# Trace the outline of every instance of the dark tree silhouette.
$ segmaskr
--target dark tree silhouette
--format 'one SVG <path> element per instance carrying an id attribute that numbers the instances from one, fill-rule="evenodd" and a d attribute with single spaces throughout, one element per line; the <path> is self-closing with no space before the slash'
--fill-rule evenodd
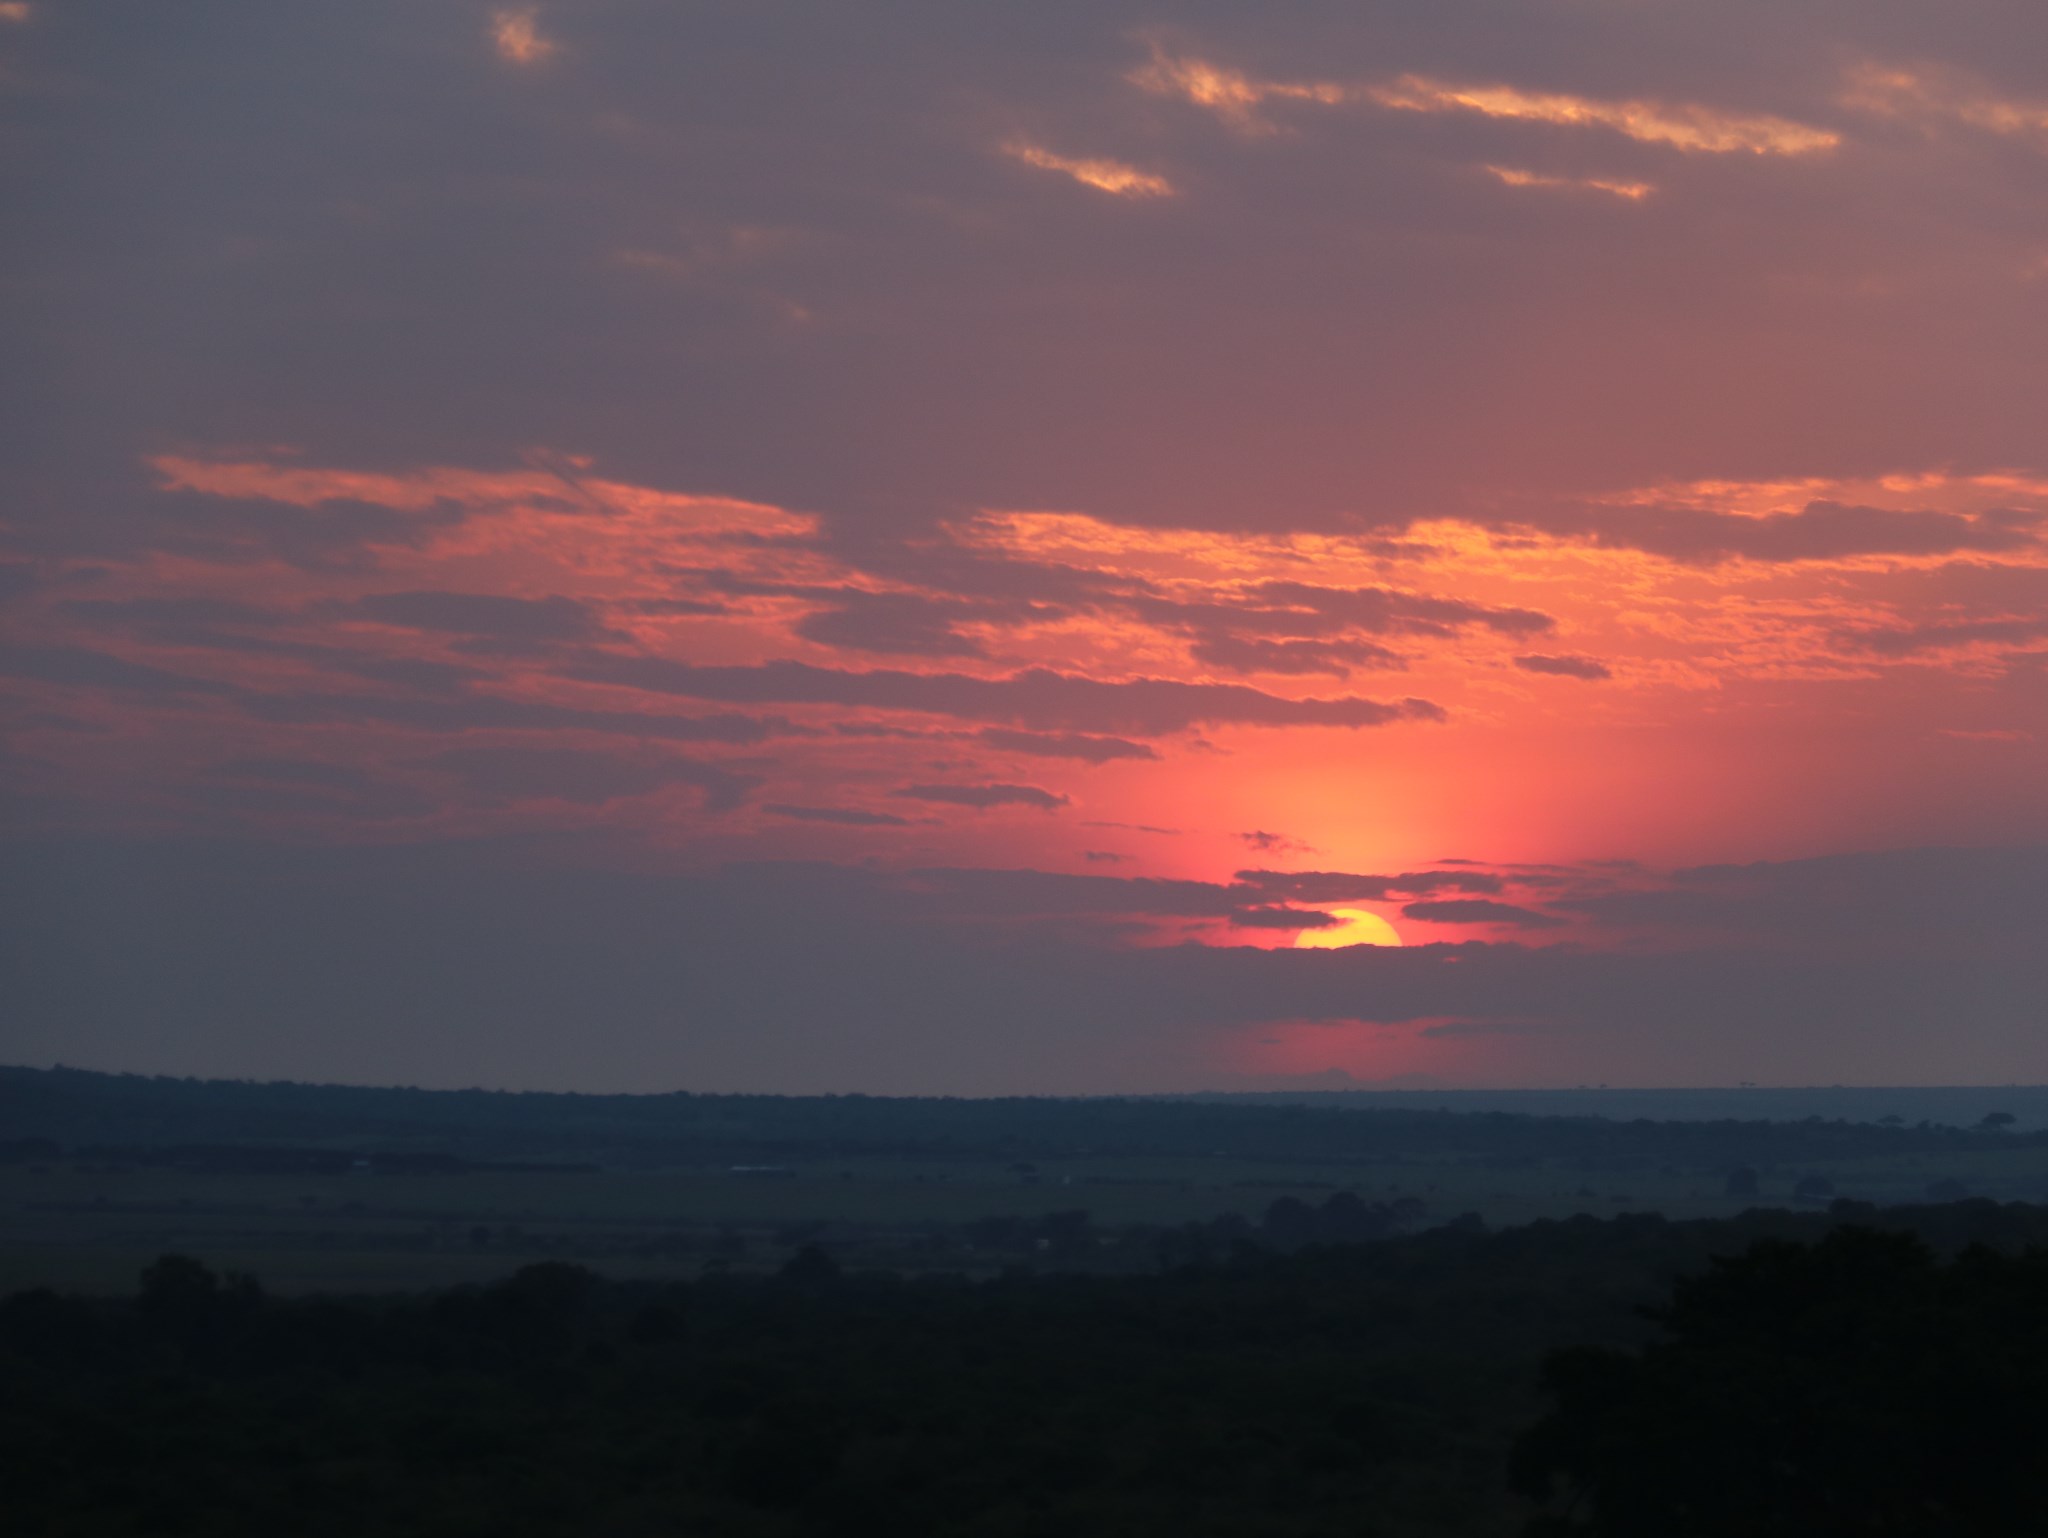
<path id="1" fill-rule="evenodd" d="M 1604 1348 L 1569 1349 L 1547 1358 L 1542 1381 L 1556 1408 L 1519 1440 L 1513 1462 L 1517 1488 L 1563 1507 L 1534 1521 L 1531 1534 L 1846 1538 L 1850 1535 L 1967 1535 L 2035 1531 L 2048 1504 L 2048 1395 L 2048 1250 L 2009 1255 L 1977 1247 L 1945 1265 L 1918 1238 L 1850 1227 L 1809 1247 L 1769 1240 L 1676 1287 L 1670 1307 L 1656 1313 L 1666 1337 L 1637 1355 Z"/>

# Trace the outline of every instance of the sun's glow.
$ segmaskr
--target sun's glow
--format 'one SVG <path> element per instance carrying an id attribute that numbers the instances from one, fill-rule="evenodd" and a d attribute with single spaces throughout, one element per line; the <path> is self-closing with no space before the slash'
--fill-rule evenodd
<path id="1" fill-rule="evenodd" d="M 1404 943 L 1400 935 L 1386 919 L 1369 910 L 1353 908 L 1328 909 L 1330 916 L 1340 921 L 1337 925 L 1301 931 L 1295 942 L 1298 948 L 1338 948 L 1358 945 L 1399 946 Z"/>

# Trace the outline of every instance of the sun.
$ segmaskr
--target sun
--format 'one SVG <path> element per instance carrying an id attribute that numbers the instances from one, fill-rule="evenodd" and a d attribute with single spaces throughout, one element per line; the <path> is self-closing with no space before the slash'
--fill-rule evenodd
<path id="1" fill-rule="evenodd" d="M 1331 917 L 1339 921 L 1336 925 L 1300 931 L 1294 943 L 1297 948 L 1335 948 L 1359 945 L 1400 946 L 1404 943 L 1399 934 L 1386 919 L 1368 910 L 1349 908 L 1328 909 Z"/>

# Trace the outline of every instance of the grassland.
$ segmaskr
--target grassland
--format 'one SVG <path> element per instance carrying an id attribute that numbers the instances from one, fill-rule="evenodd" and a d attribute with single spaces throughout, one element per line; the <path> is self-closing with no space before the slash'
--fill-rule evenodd
<path id="1" fill-rule="evenodd" d="M 1024 1247 L 975 1240 L 986 1220 L 1084 1211 L 1091 1217 L 1085 1255 L 1066 1249 L 1059 1262 L 1078 1269 L 1147 1269 L 1155 1231 L 1235 1213 L 1254 1220 L 1284 1196 L 1315 1205 L 1344 1190 L 1371 1204 L 1412 1198 L 1428 1224 L 1475 1212 L 1490 1228 L 1582 1214 L 1656 1211 L 1674 1219 L 1725 1217 L 1755 1205 L 1816 1208 L 1826 1201 L 1793 1197 L 1796 1180 L 1820 1175 L 1843 1197 L 1885 1204 L 1922 1201 L 1933 1182 L 1953 1179 L 1974 1196 L 2037 1201 L 2048 1195 L 2048 1147 L 2017 1140 L 2010 1146 L 1968 1146 L 1762 1168 L 1757 1196 L 1730 1196 L 1722 1169 L 1671 1165 L 1592 1169 L 1582 1160 L 1506 1160 L 1456 1154 L 1402 1154 L 1369 1161 L 1080 1156 L 1011 1160 L 836 1156 L 790 1165 L 786 1175 L 736 1175 L 728 1165 L 557 1173 L 478 1169 L 455 1174 L 235 1174 L 74 1158 L 0 1167 L 0 1292 L 35 1286 L 95 1292 L 124 1291 L 152 1257 L 187 1252 L 218 1268 L 252 1272 L 278 1292 L 397 1290 L 487 1280 L 537 1258 L 572 1259 L 622 1279 L 696 1276 L 708 1270 L 772 1268 L 805 1243 L 823 1243 L 849 1263 L 980 1272 L 1047 1260 Z"/>

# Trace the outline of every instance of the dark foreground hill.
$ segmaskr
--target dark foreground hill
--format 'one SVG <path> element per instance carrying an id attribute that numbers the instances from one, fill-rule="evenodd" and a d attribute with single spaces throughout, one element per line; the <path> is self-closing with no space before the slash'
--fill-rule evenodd
<path id="1" fill-rule="evenodd" d="M 540 1263 L 488 1286 L 397 1297 L 281 1300 L 187 1258 L 158 1261 L 129 1300 L 81 1300 L 35 1291 L 0 1303 L 0 1495 L 13 1531 L 42 1534 L 357 1535 L 731 1535 L 742 1538 L 1094 1535 L 1510 1535 L 1540 1513 L 1533 1493 L 1593 1490 L 1608 1533 L 1964 1533 L 2023 1528 L 1958 1525 L 2037 1499 L 2042 1396 L 2010 1389 L 2044 1362 L 2043 1245 L 2048 1209 L 1966 1201 L 1925 1210 L 1749 1213 L 1726 1222 L 1674 1223 L 1646 1215 L 1540 1224 L 1490 1235 L 1450 1228 L 1380 1243 L 1262 1252 L 1143 1277 L 850 1275 L 813 1250 L 772 1276 L 613 1284 L 570 1264 Z M 1638 1309 L 1760 1240 L 1782 1242 L 1681 1292 L 1676 1354 L 1634 1356 L 1660 1332 Z M 1764 1506 L 1691 1510 L 1728 1484 L 1730 1457 L 1765 1460 Z M 1976 1509 L 1949 1501 L 1957 1447 L 1974 1450 Z M 1801 1250 L 1851 1222 L 1926 1241 L 1856 1238 Z M 1557 1358 L 1551 1416 L 1537 1385 L 1545 1356 L 1562 1347 L 1610 1349 Z M 1998 1410 L 1958 1418 L 1941 1385 Z M 1644 1450 L 1661 1456 L 1669 1488 L 1645 1487 Z"/>

